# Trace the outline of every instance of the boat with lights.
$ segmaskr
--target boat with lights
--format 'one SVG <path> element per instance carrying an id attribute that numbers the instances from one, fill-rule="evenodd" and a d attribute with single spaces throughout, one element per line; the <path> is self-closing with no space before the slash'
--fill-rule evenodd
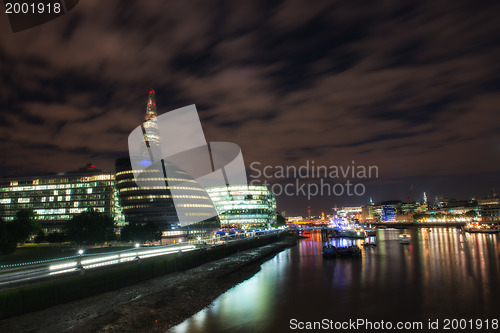
<path id="1" fill-rule="evenodd" d="M 362 228 L 354 224 L 347 222 L 337 222 L 329 225 L 331 231 L 332 237 L 337 238 L 364 238 L 368 237 L 367 232 Z"/>
<path id="2" fill-rule="evenodd" d="M 399 237 L 400 244 L 405 245 L 406 245 L 410 244 L 411 236 L 412 235 L 406 234 L 401 234 Z"/>

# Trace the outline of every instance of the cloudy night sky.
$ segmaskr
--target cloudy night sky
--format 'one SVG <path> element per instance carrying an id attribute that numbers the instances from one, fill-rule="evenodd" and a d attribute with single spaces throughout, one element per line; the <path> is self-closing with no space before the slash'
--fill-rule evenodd
<path id="1" fill-rule="evenodd" d="M 367 193 L 362 197 L 317 197 L 308 202 L 301 198 L 278 197 L 278 209 L 287 211 L 287 215 L 304 214 L 309 204 L 313 214 L 347 204 L 367 204 L 370 197 L 375 201 L 418 199 L 425 190 L 432 202 L 435 194 L 458 199 L 486 196 L 493 186 L 500 187 L 500 4 L 496 2 L 450 1 L 289 1 L 279 2 L 257 1 L 135 1 L 80 1 L 75 8 L 55 20 L 21 32 L 12 33 L 7 15 L 0 13 L 0 176 L 7 177 L 75 170 L 91 161 L 100 169 L 113 172 L 116 158 L 127 154 L 128 134 L 143 121 L 148 91 L 156 89 L 159 114 L 196 103 L 207 141 L 229 141 L 240 145 L 247 166 L 254 161 L 273 166 L 303 165 L 308 159 L 318 165 L 377 165 L 380 178 L 364 181 Z"/>

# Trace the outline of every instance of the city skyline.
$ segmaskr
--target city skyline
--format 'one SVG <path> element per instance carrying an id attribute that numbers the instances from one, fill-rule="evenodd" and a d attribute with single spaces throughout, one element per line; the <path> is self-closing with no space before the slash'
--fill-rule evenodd
<path id="1" fill-rule="evenodd" d="M 80 3 L 68 13 L 50 22 L 15 34 L 11 32 L 6 15 L 0 16 L 0 48 L 2 83 L 0 90 L 2 134 L 0 176 L 9 177 L 73 170 L 90 161 L 103 170 L 112 171 L 115 159 L 127 153 L 127 136 L 142 120 L 148 89 L 156 89 L 160 114 L 187 105 L 196 104 L 207 139 L 211 141 L 232 141 L 240 146 L 247 166 L 256 161 L 269 166 L 285 165 L 298 166 L 313 160 L 322 165 L 345 165 L 354 161 L 360 165 L 377 165 L 380 173 L 378 178 L 364 181 L 366 192 L 363 197 L 321 196 L 308 201 L 301 197 L 278 196 L 278 210 L 298 213 L 310 209 L 321 211 L 330 207 L 393 199 L 415 199 L 425 191 L 431 201 L 437 193 L 456 199 L 486 196 L 492 187 L 498 188 L 500 144 L 498 118 L 500 66 L 496 60 L 500 54 L 498 39 L 498 5 L 458 4 L 454 2 L 435 4 L 431 2 L 368 4 L 362 8 L 349 4 L 318 2 L 313 5 L 301 2 L 272 5 L 250 3 L 220 7 L 208 3 L 195 7 L 178 3 L 141 3 L 95 2 Z"/>

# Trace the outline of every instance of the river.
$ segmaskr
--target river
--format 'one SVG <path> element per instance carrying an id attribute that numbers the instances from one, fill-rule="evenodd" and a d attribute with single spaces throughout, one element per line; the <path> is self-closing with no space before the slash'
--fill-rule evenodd
<path id="1" fill-rule="evenodd" d="M 377 247 L 363 248 L 361 240 L 353 241 L 363 249 L 361 258 L 347 258 L 325 259 L 321 256 L 322 242 L 320 232 L 314 232 L 296 246 L 280 253 L 264 263 L 257 274 L 224 293 L 209 306 L 173 328 L 168 332 L 291 332 L 291 319 L 297 322 L 320 321 L 325 318 L 335 321 L 356 320 L 402 322 L 406 321 L 419 322 L 427 326 L 429 320 L 438 320 L 441 329 L 446 318 L 482 320 L 483 328 L 500 318 L 500 248 L 498 235 L 464 233 L 455 228 L 416 228 L 404 231 L 396 229 L 378 229 L 376 239 Z M 412 235 L 410 245 L 401 245 L 397 237 L 404 232 Z M 339 239 L 333 242 L 348 244 L 353 240 Z"/>

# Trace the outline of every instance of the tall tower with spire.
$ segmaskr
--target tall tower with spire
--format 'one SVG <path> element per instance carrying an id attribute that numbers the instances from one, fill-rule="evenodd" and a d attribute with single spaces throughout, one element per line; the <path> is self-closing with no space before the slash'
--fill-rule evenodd
<path id="1" fill-rule="evenodd" d="M 155 92 L 152 88 L 149 93 L 149 94 L 145 116 L 145 121 L 141 126 L 143 134 L 144 139 L 143 152 L 143 156 L 147 158 L 152 163 L 161 159 L 161 144 L 158 124 L 157 121 L 157 108 L 156 101 Z"/>
<path id="2" fill-rule="evenodd" d="M 147 121 L 149 120 L 157 117 L 157 109 L 156 100 L 155 91 L 151 89 L 149 93 L 146 112 L 145 117 L 145 121 Z"/>

